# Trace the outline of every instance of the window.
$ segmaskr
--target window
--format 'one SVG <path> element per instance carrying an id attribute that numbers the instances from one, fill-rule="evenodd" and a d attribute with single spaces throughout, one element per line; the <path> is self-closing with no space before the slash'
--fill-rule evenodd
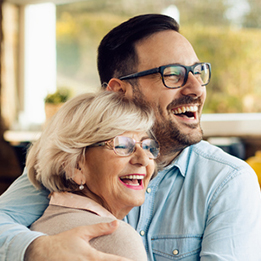
<path id="1" fill-rule="evenodd" d="M 27 26 L 27 19 L 24 19 L 24 27 L 26 32 L 28 26 L 33 26 L 30 30 L 34 30 L 34 24 L 39 29 L 41 15 L 43 15 L 45 29 L 35 31 L 29 35 L 25 34 L 25 56 L 28 49 L 33 52 L 33 46 L 38 48 L 32 56 L 32 67 L 24 66 L 24 106 L 20 105 L 20 115 L 17 119 L 21 124 L 38 125 L 44 121 L 43 108 L 43 99 L 46 94 L 58 87 L 66 87 L 71 89 L 74 95 L 83 92 L 96 90 L 100 86 L 96 65 L 97 47 L 102 37 L 113 27 L 132 16 L 143 13 L 160 12 L 172 15 L 180 21 L 181 27 L 181 33 L 189 39 L 200 59 L 200 60 L 212 63 L 212 79 L 207 88 L 208 95 L 204 109 L 203 126 L 216 117 L 220 121 L 224 119 L 223 113 L 229 113 L 234 120 L 233 113 L 252 113 L 252 117 L 244 116 L 247 120 L 252 120 L 259 124 L 256 128 L 260 127 L 261 97 L 261 89 L 259 85 L 261 78 L 261 49 L 259 45 L 261 38 L 260 1 L 234 0 L 226 0 L 204 1 L 176 0 L 174 6 L 172 1 L 130 0 L 116 0 L 112 1 L 98 0 L 89 0 L 66 4 L 42 4 L 40 9 L 45 13 L 36 15 L 37 5 L 27 6 L 24 13 L 26 17 L 32 15 L 31 20 Z M 53 26 L 46 31 L 49 22 L 54 20 L 56 14 L 56 50 L 54 46 L 55 41 L 54 37 Z M 32 80 L 30 91 L 29 87 L 28 79 Z M 19 91 L 22 86 L 20 78 Z M 209 124 L 205 126 L 207 133 Z M 54 55 L 57 59 L 53 60 Z M 233 128 L 234 133 L 237 129 Z"/>
<path id="2" fill-rule="evenodd" d="M 259 47 L 261 39 L 261 22 L 258 14 L 261 8 L 259 1 L 236 0 L 194 1 L 175 0 L 175 6 L 169 1 L 153 1 L 149 0 L 139 1 L 128 1 L 118 0 L 111 2 L 98 0 L 57 6 L 57 71 L 58 80 L 67 77 L 72 79 L 84 85 L 94 86 L 99 84 L 96 69 L 96 49 L 100 40 L 111 28 L 132 16 L 140 13 L 157 12 L 166 13 L 180 19 L 181 33 L 187 37 L 192 44 L 200 60 L 212 63 L 212 80 L 207 87 L 208 97 L 204 109 L 204 113 L 252 113 L 261 112 L 261 89 L 259 85 L 261 78 L 261 58 L 261 48 Z"/>

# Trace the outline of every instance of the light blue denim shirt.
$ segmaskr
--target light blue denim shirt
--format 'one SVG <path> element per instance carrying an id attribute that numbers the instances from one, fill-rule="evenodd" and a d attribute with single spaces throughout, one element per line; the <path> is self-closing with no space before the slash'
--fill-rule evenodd
<path id="1" fill-rule="evenodd" d="M 162 171 L 151 181 L 146 194 L 146 200 L 142 207 L 133 209 L 125 219 L 141 234 L 150 260 L 164 261 L 171 260 L 179 260 L 186 261 L 205 260 L 210 261 L 214 260 L 257 261 L 261 260 L 261 204 L 260 191 L 256 175 L 250 167 L 244 162 L 227 154 L 204 141 L 187 148 L 175 159 L 173 163 Z M 30 231 L 16 222 L 28 226 L 40 216 L 48 204 L 47 191 L 36 191 L 29 182 L 25 172 L 0 198 L 0 261 L 23 260 L 24 252 L 31 241 L 43 234 Z"/>
<path id="2" fill-rule="evenodd" d="M 141 234 L 150 260 L 164 261 L 171 260 L 194 261 L 199 260 L 210 261 L 214 260 L 257 261 L 261 260 L 261 205 L 260 190 L 255 173 L 246 163 L 225 153 L 220 149 L 203 141 L 186 149 L 175 159 L 173 163 L 162 171 L 151 181 L 147 190 L 145 203 L 141 207 L 133 209 L 125 219 Z"/>

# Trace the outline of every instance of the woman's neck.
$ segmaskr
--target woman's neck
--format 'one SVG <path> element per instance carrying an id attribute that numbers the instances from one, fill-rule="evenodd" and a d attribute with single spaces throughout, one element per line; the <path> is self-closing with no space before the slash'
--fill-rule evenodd
<path id="1" fill-rule="evenodd" d="M 106 200 L 96 195 L 90 191 L 89 192 L 88 188 L 83 189 L 85 190 L 74 192 L 74 193 L 79 195 L 87 197 L 99 204 L 111 213 L 118 219 L 122 220 L 130 211 L 133 208 L 131 207 L 119 207 L 117 203 L 114 204 L 114 206 L 110 206 L 106 201 Z"/>

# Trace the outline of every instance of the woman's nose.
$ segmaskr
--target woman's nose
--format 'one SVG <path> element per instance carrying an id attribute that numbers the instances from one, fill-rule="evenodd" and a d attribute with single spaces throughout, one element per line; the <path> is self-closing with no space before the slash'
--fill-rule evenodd
<path id="1" fill-rule="evenodd" d="M 149 164 L 149 160 L 150 160 L 148 155 L 145 150 L 141 148 L 140 144 L 136 144 L 135 147 L 135 151 L 132 155 L 131 162 L 133 164 L 139 164 L 143 166 L 147 166 Z"/>

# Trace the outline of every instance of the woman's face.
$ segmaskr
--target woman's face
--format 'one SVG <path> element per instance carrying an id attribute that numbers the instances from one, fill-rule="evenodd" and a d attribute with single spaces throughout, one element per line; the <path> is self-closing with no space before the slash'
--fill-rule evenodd
<path id="1" fill-rule="evenodd" d="M 86 189 L 82 190 L 84 194 L 102 205 L 118 218 L 122 219 L 133 207 L 141 205 L 144 201 L 145 197 L 145 191 L 147 187 L 155 168 L 154 160 L 149 158 L 146 153 L 137 142 L 135 150 L 136 149 L 134 153 L 128 156 L 122 156 L 116 155 L 114 151 L 105 146 L 89 148 L 86 152 L 85 164 L 82 168 L 82 172 L 85 178 L 85 185 Z M 125 132 L 122 136 L 133 138 L 136 141 L 141 141 L 148 137 L 147 133 L 133 132 Z"/>

